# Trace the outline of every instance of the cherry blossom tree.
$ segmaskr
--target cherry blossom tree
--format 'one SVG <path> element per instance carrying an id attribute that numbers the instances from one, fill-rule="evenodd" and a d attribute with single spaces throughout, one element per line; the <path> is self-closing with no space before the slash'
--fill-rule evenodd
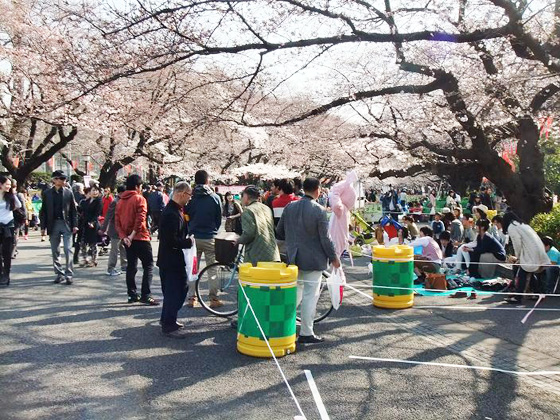
<path id="1" fill-rule="evenodd" d="M 258 0 L 238 2 L 218 1 L 161 1 L 139 0 L 122 8 L 104 8 L 103 13 L 85 16 L 92 24 L 89 30 L 100 41 L 96 48 L 109 55 L 117 50 L 122 53 L 119 61 L 103 67 L 106 77 L 91 77 L 100 71 L 83 68 L 81 75 L 86 93 L 117 79 L 137 74 L 149 73 L 179 62 L 195 66 L 223 65 L 232 79 L 244 82 L 243 91 L 223 102 L 221 108 L 231 112 L 237 122 L 250 126 L 281 127 L 326 113 L 334 113 L 345 120 L 353 111 L 355 118 L 362 119 L 363 133 L 384 144 L 389 143 L 409 154 L 412 165 L 383 171 L 371 166 L 369 174 L 383 176 L 408 175 L 429 171 L 457 179 L 457 172 L 486 176 L 501 189 L 512 206 L 526 219 L 551 207 L 544 188 L 543 159 L 538 143 L 539 119 L 548 113 L 560 88 L 557 78 L 560 54 L 557 16 L 559 8 L 553 1 L 534 2 L 506 0 L 365 1 L 361 0 Z M 296 91 L 305 93 L 316 106 L 303 109 L 298 102 L 279 113 L 255 122 L 246 117 L 259 107 L 269 107 L 275 99 L 283 103 Z M 518 142 L 519 170 L 514 172 L 500 154 L 503 142 Z M 83 9 L 73 9 L 74 16 L 83 15 Z"/>

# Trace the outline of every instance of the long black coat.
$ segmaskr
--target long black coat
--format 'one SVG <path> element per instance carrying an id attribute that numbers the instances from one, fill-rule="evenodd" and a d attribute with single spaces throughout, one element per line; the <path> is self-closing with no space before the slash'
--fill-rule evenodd
<path id="1" fill-rule="evenodd" d="M 191 248 L 192 242 L 190 238 L 187 238 L 188 232 L 188 226 L 179 206 L 171 199 L 164 209 L 161 216 L 159 230 L 159 246 L 157 262 L 157 267 L 173 270 L 184 270 L 185 266 L 185 261 L 182 249 Z"/>
<path id="2" fill-rule="evenodd" d="M 83 212 L 83 239 L 85 243 L 93 244 L 98 242 L 98 231 L 100 227 L 98 219 L 102 211 L 102 202 L 101 198 L 83 200 L 80 204 Z"/>

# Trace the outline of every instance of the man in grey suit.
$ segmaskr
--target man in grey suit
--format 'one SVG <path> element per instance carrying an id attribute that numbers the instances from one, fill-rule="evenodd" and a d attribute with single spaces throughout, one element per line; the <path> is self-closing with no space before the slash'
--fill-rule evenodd
<path id="1" fill-rule="evenodd" d="M 73 265 L 72 234 L 77 232 L 78 226 L 76 206 L 72 191 L 64 186 L 66 181 L 66 176 L 63 171 L 58 170 L 53 172 L 52 177 L 54 186 L 43 193 L 42 205 L 40 213 L 41 231 L 43 237 L 46 230 L 49 235 L 53 260 L 53 265 L 56 276 L 54 283 L 60 283 L 65 279 L 68 285 L 73 284 Z M 65 270 L 63 270 L 60 261 L 60 247 L 61 235 L 63 240 L 66 263 Z"/>
<path id="2" fill-rule="evenodd" d="M 324 341 L 323 337 L 315 336 L 313 329 L 313 321 L 315 316 L 317 302 L 319 297 L 322 272 L 327 269 L 329 261 L 335 268 L 340 267 L 340 262 L 328 233 L 328 222 L 325 209 L 320 205 L 316 201 L 320 194 L 320 181 L 314 178 L 306 178 L 303 184 L 305 196 L 299 201 L 292 202 L 285 208 L 276 230 L 278 238 L 286 241 L 288 263 L 297 265 L 299 270 L 298 279 L 298 304 L 301 304 L 301 326 L 298 343 L 318 343 Z"/>

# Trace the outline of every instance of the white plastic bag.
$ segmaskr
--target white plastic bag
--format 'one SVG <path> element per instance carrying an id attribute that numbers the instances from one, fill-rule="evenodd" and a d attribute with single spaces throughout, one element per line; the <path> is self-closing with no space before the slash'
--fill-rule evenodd
<path id="1" fill-rule="evenodd" d="M 327 279 L 327 285 L 330 293 L 332 305 L 336 311 L 338 309 L 343 298 L 344 285 L 346 284 L 346 280 L 345 275 L 342 268 L 333 268 L 331 276 Z"/>
<path id="2" fill-rule="evenodd" d="M 183 249 L 184 257 L 186 266 L 185 267 L 187 275 L 188 282 L 193 282 L 197 280 L 197 250 L 195 241 L 194 237 L 191 237 L 192 243 L 192 247 L 187 249 Z"/>

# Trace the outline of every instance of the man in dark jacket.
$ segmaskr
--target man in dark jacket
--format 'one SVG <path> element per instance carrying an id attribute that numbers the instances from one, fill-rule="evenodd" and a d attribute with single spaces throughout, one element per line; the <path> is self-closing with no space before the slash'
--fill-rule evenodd
<path id="1" fill-rule="evenodd" d="M 206 265 L 210 265 L 215 263 L 215 243 L 214 239 L 220 227 L 222 219 L 222 213 L 220 199 L 209 186 L 209 176 L 207 172 L 203 170 L 198 170 L 195 175 L 195 181 L 196 185 L 193 191 L 192 199 L 185 208 L 185 212 L 188 216 L 189 220 L 189 228 L 190 232 L 195 238 L 197 250 L 197 261 L 201 261 L 202 253 L 205 257 Z M 217 274 L 213 269 L 209 273 L 210 277 L 209 288 L 210 307 L 215 308 L 223 306 L 223 304 L 218 298 L 218 285 L 214 284 Z M 196 302 L 195 292 L 194 287 L 189 287 L 187 307 L 194 307 Z"/>
<path id="2" fill-rule="evenodd" d="M 314 334 L 313 323 L 320 291 L 322 272 L 327 269 L 329 261 L 336 268 L 340 267 L 340 262 L 328 232 L 328 222 L 325 208 L 316 202 L 320 192 L 320 181 L 314 178 L 306 178 L 303 184 L 305 195 L 303 199 L 294 202 L 285 208 L 276 230 L 278 238 L 286 241 L 288 263 L 298 265 L 298 298 L 301 303 L 301 327 L 298 342 L 303 343 L 318 343 L 324 340 Z"/>
<path id="3" fill-rule="evenodd" d="M 506 260 L 506 255 L 505 250 L 501 243 L 488 233 L 490 226 L 490 222 L 486 219 L 477 220 L 477 226 L 479 230 L 479 235 L 477 238 L 477 244 L 474 249 L 466 248 L 464 249 L 471 253 L 471 264 L 469 267 L 469 274 L 474 277 L 489 278 L 494 277 L 495 271 L 497 264 Z M 477 264 L 480 261 L 482 265 Z"/>
<path id="4" fill-rule="evenodd" d="M 42 205 L 40 213 L 41 233 L 43 237 L 46 231 L 50 238 L 51 249 L 53 261 L 53 266 L 56 276 L 54 283 L 60 283 L 65 279 L 68 285 L 73 284 L 73 265 L 72 234 L 78 232 L 78 223 L 76 206 L 72 192 L 70 189 L 64 187 L 66 180 L 66 176 L 63 171 L 57 170 L 52 173 L 53 187 L 44 191 L 42 199 Z M 63 270 L 60 261 L 60 251 L 59 249 L 61 237 L 63 238 L 64 251 L 66 260 L 65 270 Z"/>
<path id="5" fill-rule="evenodd" d="M 184 326 L 176 321 L 178 312 L 184 304 L 188 288 L 183 249 L 192 247 L 192 240 L 187 237 L 188 230 L 183 210 L 184 206 L 188 203 L 191 197 L 191 187 L 185 182 L 180 182 L 175 185 L 172 198 L 162 212 L 159 234 L 159 247 L 157 265 L 160 269 L 161 284 L 164 298 L 160 323 L 164 334 L 173 338 L 186 338 L 180 331 Z"/>
<path id="6" fill-rule="evenodd" d="M 164 187 L 163 183 L 159 182 L 156 185 L 156 190 L 150 193 L 148 197 L 148 208 L 151 218 L 152 222 L 151 227 L 151 233 L 153 234 L 159 229 L 160 218 L 165 205 L 163 193 Z"/>

